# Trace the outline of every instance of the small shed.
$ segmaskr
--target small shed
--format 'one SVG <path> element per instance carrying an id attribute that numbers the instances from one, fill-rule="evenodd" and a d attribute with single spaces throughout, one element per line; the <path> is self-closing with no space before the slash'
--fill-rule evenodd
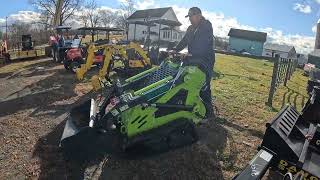
<path id="1" fill-rule="evenodd" d="M 308 63 L 314 64 L 317 68 L 320 68 L 320 49 L 315 49 L 315 50 L 308 54 Z"/>
<path id="2" fill-rule="evenodd" d="M 283 44 L 276 44 L 268 43 L 264 45 L 263 56 L 268 57 L 276 57 L 274 56 L 278 55 L 283 58 L 288 58 L 295 59 L 297 58 L 297 54 L 294 46 L 291 46 Z"/>
<path id="3" fill-rule="evenodd" d="M 252 54 L 252 55 L 261 56 L 263 51 L 263 46 L 266 41 L 267 37 L 267 33 L 254 31 L 231 28 L 228 34 L 229 38 L 229 44 L 230 50 L 235 51 L 241 53 L 246 52 Z"/>

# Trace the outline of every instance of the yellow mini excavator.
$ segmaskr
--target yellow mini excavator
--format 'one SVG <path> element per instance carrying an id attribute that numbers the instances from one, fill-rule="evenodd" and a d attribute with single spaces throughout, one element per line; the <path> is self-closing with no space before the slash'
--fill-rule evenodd
<path id="1" fill-rule="evenodd" d="M 114 71 L 119 75 L 125 75 L 130 76 L 134 75 L 151 67 L 151 62 L 144 50 L 140 46 L 139 44 L 134 43 L 130 42 L 132 43 L 124 45 L 107 44 L 99 45 L 94 44 L 89 45 L 87 52 L 88 52 L 86 60 L 86 63 L 81 65 L 81 67 L 77 69 L 76 74 L 78 80 L 83 80 L 85 73 L 90 70 L 94 62 L 95 56 L 95 52 L 98 50 L 103 50 L 103 57 L 102 67 L 99 71 L 99 74 L 92 77 L 92 83 L 95 90 L 98 90 L 100 87 L 100 80 L 102 79 L 109 78 L 109 72 Z"/>

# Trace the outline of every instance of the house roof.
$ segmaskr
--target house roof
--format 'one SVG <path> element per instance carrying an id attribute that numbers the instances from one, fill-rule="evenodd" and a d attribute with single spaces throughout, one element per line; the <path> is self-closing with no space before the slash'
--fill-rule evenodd
<path id="1" fill-rule="evenodd" d="M 159 19 L 150 21 L 151 22 L 163 25 L 172 26 L 181 26 L 182 24 L 178 21 L 171 20 L 165 19 Z"/>
<path id="2" fill-rule="evenodd" d="M 228 34 L 228 36 L 233 37 L 244 39 L 256 41 L 262 42 L 266 42 L 267 34 L 267 33 L 260 32 L 254 31 L 245 30 L 239 29 L 231 28 Z"/>
<path id="3" fill-rule="evenodd" d="M 317 57 L 320 57 L 320 49 L 316 49 L 314 50 L 310 53 L 309 54 L 309 55 Z"/>
<path id="4" fill-rule="evenodd" d="M 131 15 L 131 16 L 127 18 L 127 20 L 139 18 L 156 17 L 162 17 L 168 10 L 172 9 L 171 7 L 168 7 L 164 8 L 148 9 L 142 10 L 138 10 Z"/>
<path id="5" fill-rule="evenodd" d="M 167 27 L 163 27 L 165 28 L 161 28 L 161 30 L 171 30 L 171 28 Z"/>
<path id="6" fill-rule="evenodd" d="M 172 28 L 172 29 L 169 27 L 165 27 L 160 29 L 162 31 L 163 31 L 167 30 L 165 31 L 169 30 L 171 31 L 171 30 L 175 32 L 180 32 L 178 33 L 182 32 L 183 32 L 183 31 L 176 29 Z"/>
<path id="7" fill-rule="evenodd" d="M 129 22 L 129 24 L 134 24 L 148 26 L 153 27 L 151 26 L 156 26 L 156 24 L 152 22 L 140 21 L 135 21 L 133 22 Z"/>
<path id="8" fill-rule="evenodd" d="M 290 46 L 286 45 L 274 44 L 268 43 L 264 45 L 264 49 L 266 49 L 278 51 L 285 52 L 290 52 L 293 48 L 294 50 L 294 46 Z"/>
<path id="9" fill-rule="evenodd" d="M 297 58 L 306 58 L 306 55 L 305 54 L 297 53 L 296 56 L 297 54 Z"/>

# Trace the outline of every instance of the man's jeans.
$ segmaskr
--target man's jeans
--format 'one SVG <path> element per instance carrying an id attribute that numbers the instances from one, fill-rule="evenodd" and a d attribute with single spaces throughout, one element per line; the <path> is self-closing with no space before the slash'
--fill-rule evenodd
<path id="1" fill-rule="evenodd" d="M 214 118 L 215 115 L 214 114 L 212 101 L 211 86 L 211 82 L 213 71 L 213 65 L 208 65 L 213 63 L 204 63 L 206 62 L 202 59 L 190 57 L 188 59 L 184 60 L 184 65 L 191 65 L 199 67 L 206 75 L 206 82 L 202 89 L 201 88 L 200 96 L 204 103 L 207 109 L 206 118 Z"/>

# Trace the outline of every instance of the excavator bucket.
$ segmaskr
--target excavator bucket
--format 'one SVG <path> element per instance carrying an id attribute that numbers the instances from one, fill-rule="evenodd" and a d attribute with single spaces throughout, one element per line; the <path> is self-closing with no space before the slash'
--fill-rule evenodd
<path id="1" fill-rule="evenodd" d="M 83 104 L 77 107 L 76 107 L 71 111 L 69 116 L 66 122 L 65 128 L 62 135 L 61 142 L 65 139 L 73 136 L 79 132 L 81 128 L 84 128 L 88 126 L 88 120 L 86 120 L 90 118 L 89 109 L 90 111 L 90 101 L 88 101 Z"/>
<path id="2" fill-rule="evenodd" d="M 68 118 L 66 122 L 62 136 L 60 142 L 60 146 L 63 150 L 64 156 L 65 158 L 76 159 L 80 160 L 86 158 L 93 157 L 100 153 L 108 153 L 110 154 L 116 152 L 119 147 L 116 147 L 117 149 L 115 149 L 115 145 L 118 142 L 116 133 L 109 131 L 110 132 L 102 131 L 98 129 L 90 127 L 90 116 L 94 110 L 94 100 L 90 100 L 72 109 Z"/>

